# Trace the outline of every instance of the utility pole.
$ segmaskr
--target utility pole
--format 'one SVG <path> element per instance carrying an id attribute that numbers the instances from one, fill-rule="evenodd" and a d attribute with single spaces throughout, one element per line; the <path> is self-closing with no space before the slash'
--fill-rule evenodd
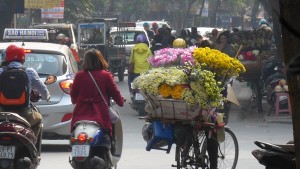
<path id="1" fill-rule="evenodd" d="M 284 61 L 286 65 L 288 64 L 293 57 L 297 56 L 300 52 L 300 37 L 292 31 L 300 33 L 298 28 L 300 28 L 300 22 L 299 24 L 300 16 L 299 12 L 300 6 L 300 0 L 280 0 L 280 17 L 285 22 L 281 22 L 282 28 L 282 33 L 284 53 Z M 300 109 L 299 105 L 300 99 L 300 93 L 299 95 L 300 86 L 297 84 L 300 80 L 294 78 L 296 77 L 288 76 L 288 80 L 289 92 L 292 110 L 292 114 L 293 128 L 295 148 L 296 155 L 297 169 L 300 169 Z"/>

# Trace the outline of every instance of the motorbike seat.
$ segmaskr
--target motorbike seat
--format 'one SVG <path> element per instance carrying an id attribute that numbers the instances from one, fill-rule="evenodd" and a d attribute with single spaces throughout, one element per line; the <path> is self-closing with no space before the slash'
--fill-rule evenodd
<path id="1" fill-rule="evenodd" d="M 27 127 L 31 127 L 31 126 L 27 120 L 21 116 L 16 113 L 10 112 L 1 112 L 0 115 L 0 122 L 7 121 L 11 121 L 18 122 L 23 124 Z"/>
<path id="2" fill-rule="evenodd" d="M 277 144 L 275 145 L 284 149 L 284 150 L 290 153 L 295 153 L 295 148 L 294 144 L 281 144 L 283 145 L 279 144 Z"/>
<path id="3" fill-rule="evenodd" d="M 286 76 L 282 73 L 277 72 L 277 73 L 274 74 L 268 77 L 265 81 L 265 83 L 266 85 L 273 81 L 277 81 L 275 80 L 279 81 L 281 79 L 286 79 Z"/>
<path id="4" fill-rule="evenodd" d="M 274 151 L 284 153 L 288 153 L 287 149 L 286 149 L 282 147 L 284 146 L 280 145 L 269 143 L 258 141 L 254 141 L 255 144 L 262 149 Z M 288 147 L 288 144 L 287 145 Z"/>
<path id="5" fill-rule="evenodd" d="M 80 124 L 86 123 L 95 125 L 100 127 L 100 126 L 97 122 L 93 121 L 85 120 L 80 120 L 82 121 L 77 121 L 74 125 L 75 127 Z"/>

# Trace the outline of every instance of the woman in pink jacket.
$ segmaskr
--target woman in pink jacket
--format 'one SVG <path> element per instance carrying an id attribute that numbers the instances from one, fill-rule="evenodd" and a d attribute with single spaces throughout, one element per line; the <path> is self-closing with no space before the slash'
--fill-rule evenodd
<path id="1" fill-rule="evenodd" d="M 107 105 L 106 105 L 89 74 L 88 71 L 90 71 L 99 87 L 108 105 L 111 97 L 119 106 L 123 106 L 124 102 L 123 98 L 113 79 L 112 75 L 108 70 L 108 65 L 101 53 L 101 52 L 95 49 L 91 49 L 85 53 L 85 54 L 82 66 L 83 70 L 77 73 L 74 80 L 71 90 L 71 99 L 73 104 L 76 104 L 73 113 L 73 117 L 71 123 L 71 130 L 74 130 L 74 125 L 77 121 L 84 120 L 96 121 L 98 123 L 104 128 L 108 129 L 112 132 L 112 124 L 111 124 Z"/>

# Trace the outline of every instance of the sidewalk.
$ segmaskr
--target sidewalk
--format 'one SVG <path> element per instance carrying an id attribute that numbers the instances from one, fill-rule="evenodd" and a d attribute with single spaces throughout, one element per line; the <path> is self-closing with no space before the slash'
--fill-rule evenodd
<path id="1" fill-rule="evenodd" d="M 258 113 L 257 109 L 256 107 L 252 107 L 250 98 L 252 93 L 251 94 L 251 90 L 244 81 L 241 83 L 237 81 L 234 81 L 233 86 L 234 91 L 241 106 L 242 107 L 240 107 L 236 105 L 231 106 L 231 111 L 233 115 L 238 116 L 237 118 L 243 120 L 251 120 L 264 121 L 270 123 L 285 123 L 292 124 L 292 116 L 287 113 L 281 113 L 281 114 L 277 116 L 275 115 L 275 111 L 271 112 L 269 116 L 268 115 L 271 106 L 264 99 L 262 102 L 263 109 L 263 113 Z"/>

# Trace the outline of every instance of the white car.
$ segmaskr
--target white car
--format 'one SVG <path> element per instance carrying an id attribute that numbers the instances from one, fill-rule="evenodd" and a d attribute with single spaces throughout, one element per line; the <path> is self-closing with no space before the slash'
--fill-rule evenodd
<path id="1" fill-rule="evenodd" d="M 197 31 L 199 35 L 200 34 L 204 39 L 209 39 L 209 37 L 213 29 L 216 29 L 213 27 L 197 27 Z M 215 28 L 219 31 L 219 33 L 224 31 L 224 29 L 219 28 Z M 191 30 L 191 28 L 185 28 L 188 29 L 190 32 Z"/>
<path id="2" fill-rule="evenodd" d="M 74 106 L 71 102 L 70 91 L 70 86 L 73 82 L 73 78 L 78 70 L 76 62 L 70 48 L 68 46 L 59 44 L 38 42 L 23 42 L 15 38 L 13 42 L 6 42 L 0 43 L 0 52 L 7 48 L 10 44 L 22 45 L 26 52 L 26 56 L 24 66 L 27 67 L 31 67 L 35 69 L 39 75 L 42 81 L 44 81 L 48 75 L 55 75 L 57 78 L 56 82 L 47 86 L 51 97 L 49 102 L 42 100 L 34 103 L 39 109 L 43 117 L 43 138 L 51 139 L 68 138 L 70 137 L 70 123 L 72 118 Z M 22 38 L 33 38 L 30 36 L 24 36 L 26 30 L 14 30 L 16 36 L 20 35 L 22 31 Z M 45 33 L 41 32 L 35 33 L 38 35 L 46 35 L 47 29 Z M 9 34 L 5 32 L 4 37 Z M 32 30 L 31 34 L 33 34 L 35 30 Z M 12 39 L 14 35 L 10 37 Z M 4 38 L 7 40 L 8 38 Z"/>
<path id="3" fill-rule="evenodd" d="M 126 58 L 126 62 L 128 66 L 130 54 L 132 49 L 136 43 L 137 43 L 135 38 L 140 34 L 141 34 L 145 35 L 148 41 L 148 45 L 150 48 L 150 42 L 146 32 L 143 27 L 125 27 L 127 28 L 117 30 L 116 28 L 112 28 L 110 32 L 110 35 L 112 40 L 112 44 L 114 45 L 118 45 L 119 43 L 123 43 L 125 46 Z M 122 37 L 122 42 L 117 41 L 119 40 L 118 37 Z"/>

